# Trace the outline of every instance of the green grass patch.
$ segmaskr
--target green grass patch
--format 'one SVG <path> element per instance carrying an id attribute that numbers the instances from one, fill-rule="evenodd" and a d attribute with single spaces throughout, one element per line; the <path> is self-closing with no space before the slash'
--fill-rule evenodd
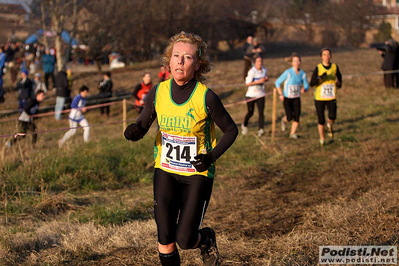
<path id="1" fill-rule="evenodd" d="M 132 207 L 127 206 L 120 201 L 119 204 L 110 206 L 111 205 L 94 205 L 88 208 L 83 211 L 79 211 L 72 214 L 70 218 L 75 221 L 81 223 L 92 222 L 98 225 L 121 225 L 127 222 L 135 220 L 144 220 L 149 219 L 152 215 L 153 205 L 153 201 L 148 202 L 139 204 L 138 206 Z"/>

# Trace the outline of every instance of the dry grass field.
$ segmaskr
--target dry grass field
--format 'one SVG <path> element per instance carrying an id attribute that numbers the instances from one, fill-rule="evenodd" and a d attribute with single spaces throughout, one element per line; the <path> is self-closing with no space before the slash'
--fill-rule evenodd
<path id="1" fill-rule="evenodd" d="M 374 49 L 334 51 L 332 61 L 338 64 L 344 77 L 343 87 L 338 93 L 338 118 L 335 126 L 336 134 L 333 140 L 327 138 L 327 145 L 321 149 L 318 142 L 317 121 L 313 99 L 313 87 L 302 98 L 302 114 L 298 140 L 290 140 L 287 133 L 277 129 L 275 142 L 271 143 L 270 133 L 259 138 L 255 135 L 257 115 L 250 120 L 250 134 L 238 137 L 234 145 L 219 160 L 211 201 L 203 225 L 215 227 L 222 265 L 317 265 L 319 245 L 398 245 L 399 225 L 399 90 L 383 88 L 381 75 L 349 76 L 353 74 L 379 71 L 382 59 Z M 83 144 L 82 130 L 60 150 L 56 143 L 65 131 L 39 134 L 37 147 L 30 147 L 30 136 L 11 147 L 5 147 L 6 138 L 0 138 L 0 183 L 1 187 L 0 224 L 0 265 L 159 265 L 155 224 L 152 211 L 152 147 L 155 134 L 154 128 L 140 143 L 126 142 L 122 136 L 122 124 L 109 124 L 91 128 L 91 143 Z M 222 99 L 226 105 L 243 99 L 246 89 L 242 82 L 242 61 L 215 62 L 213 71 L 209 74 L 207 83 Z M 113 75 L 114 87 L 117 92 L 132 91 L 144 70 L 150 71 L 155 79 L 158 68 L 149 66 L 145 69 L 118 70 Z M 122 120 L 122 107 L 120 103 L 112 106 L 110 118 L 100 115 L 98 110 L 92 110 L 86 115 L 90 125 Z M 264 60 L 272 81 L 267 86 L 268 91 L 272 90 L 274 81 L 289 65 L 282 56 Z M 101 76 L 93 73 L 76 73 L 75 94 L 81 84 L 88 84 L 92 95 L 97 93 L 95 86 Z M 38 131 L 68 127 L 67 118 L 57 121 L 51 116 L 37 120 Z M 202 265 L 198 250 L 181 251 L 182 265 Z M 310 76 L 315 66 L 320 60 L 317 51 L 313 55 L 303 56 L 302 69 Z M 246 110 L 246 105 L 236 105 L 228 109 L 238 126 L 242 123 Z M 272 101 L 270 96 L 266 102 L 266 133 L 271 129 Z M 0 135 L 15 133 L 15 122 L 0 123 Z M 0 110 L 16 108 L 14 91 L 6 94 L 7 103 Z M 128 119 L 133 119 L 138 115 L 129 107 Z M 284 114 L 280 101 L 277 108 L 278 118 Z M 50 105 L 55 99 L 50 95 L 43 105 Z"/>

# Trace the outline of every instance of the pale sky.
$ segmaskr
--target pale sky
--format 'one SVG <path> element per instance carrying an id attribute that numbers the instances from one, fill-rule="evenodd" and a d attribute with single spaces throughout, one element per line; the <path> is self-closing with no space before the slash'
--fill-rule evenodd
<path id="1" fill-rule="evenodd" d="M 31 10 L 30 9 L 31 0 L 0 0 L 0 3 L 17 4 L 21 4 L 28 13 L 30 13 Z"/>

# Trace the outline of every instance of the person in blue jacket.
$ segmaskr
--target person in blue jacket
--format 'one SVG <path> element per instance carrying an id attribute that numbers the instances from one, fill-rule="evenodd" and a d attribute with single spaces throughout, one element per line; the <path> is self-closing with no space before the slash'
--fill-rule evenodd
<path id="1" fill-rule="evenodd" d="M 286 130 L 286 125 L 289 121 L 293 120 L 290 133 L 290 138 L 297 139 L 298 137 L 296 133 L 297 129 L 299 125 L 299 121 L 301 110 L 301 103 L 300 99 L 301 93 L 305 93 L 309 89 L 309 85 L 307 80 L 306 73 L 300 69 L 301 61 L 301 57 L 297 54 L 294 53 L 291 57 L 291 61 L 292 67 L 284 71 L 275 82 L 275 85 L 278 91 L 280 99 L 283 103 L 286 115 L 281 119 L 281 130 L 284 131 Z M 281 88 L 283 84 L 283 89 Z"/>
<path id="2" fill-rule="evenodd" d="M 71 105 L 71 111 L 69 117 L 70 130 L 66 132 L 62 139 L 61 138 L 58 142 L 60 149 L 66 141 L 74 135 L 75 135 L 78 125 L 82 127 L 84 131 L 83 138 L 85 143 L 89 141 L 90 129 L 89 125 L 86 119 L 83 114 L 86 112 L 86 98 L 88 94 L 89 88 L 83 85 L 79 90 L 79 94 L 76 96 L 74 98 Z"/>
<path id="3" fill-rule="evenodd" d="M 3 69 L 5 66 L 6 59 L 6 55 L 3 50 L 3 47 L 0 47 L 0 103 L 4 102 L 4 98 L 3 97 L 4 93 L 3 86 Z"/>
<path id="4" fill-rule="evenodd" d="M 55 82 L 54 71 L 56 60 L 54 56 L 50 54 L 50 50 L 47 48 L 46 47 L 45 53 L 42 57 L 43 68 L 44 76 L 44 81 L 47 89 L 50 89 L 48 81 L 50 77 L 52 81 L 53 89 L 55 86 Z"/>

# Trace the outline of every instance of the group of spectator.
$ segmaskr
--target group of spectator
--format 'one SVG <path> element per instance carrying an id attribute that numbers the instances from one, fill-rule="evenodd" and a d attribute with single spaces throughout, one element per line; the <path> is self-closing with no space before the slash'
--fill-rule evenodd
<path id="1" fill-rule="evenodd" d="M 8 71 L 10 74 L 10 79 L 12 84 L 16 83 L 15 87 L 19 92 L 18 98 L 19 106 L 21 112 L 28 98 L 32 98 L 37 90 L 43 90 L 45 94 L 50 87 L 49 80 L 51 78 L 53 89 L 55 86 L 55 81 L 54 74 L 56 61 L 54 49 L 47 49 L 42 45 L 37 43 L 29 44 L 24 44 L 20 42 L 9 42 L 0 45 L 0 103 L 5 101 L 4 97 L 5 91 L 3 87 L 3 77 Z M 43 68 L 44 78 L 44 84 L 41 80 L 41 75 L 38 71 Z M 29 80 L 29 73 L 34 76 L 34 81 Z M 20 80 L 17 81 L 18 77 L 18 73 L 21 73 Z"/>
<path id="2" fill-rule="evenodd" d="M 251 69 L 257 57 L 262 57 L 265 52 L 265 47 L 257 40 L 259 39 L 252 37 L 254 36 L 249 35 L 247 38 L 246 43 L 243 45 L 242 50 L 244 57 L 244 71 L 243 75 L 244 81 L 247 76 L 248 71 Z"/>

